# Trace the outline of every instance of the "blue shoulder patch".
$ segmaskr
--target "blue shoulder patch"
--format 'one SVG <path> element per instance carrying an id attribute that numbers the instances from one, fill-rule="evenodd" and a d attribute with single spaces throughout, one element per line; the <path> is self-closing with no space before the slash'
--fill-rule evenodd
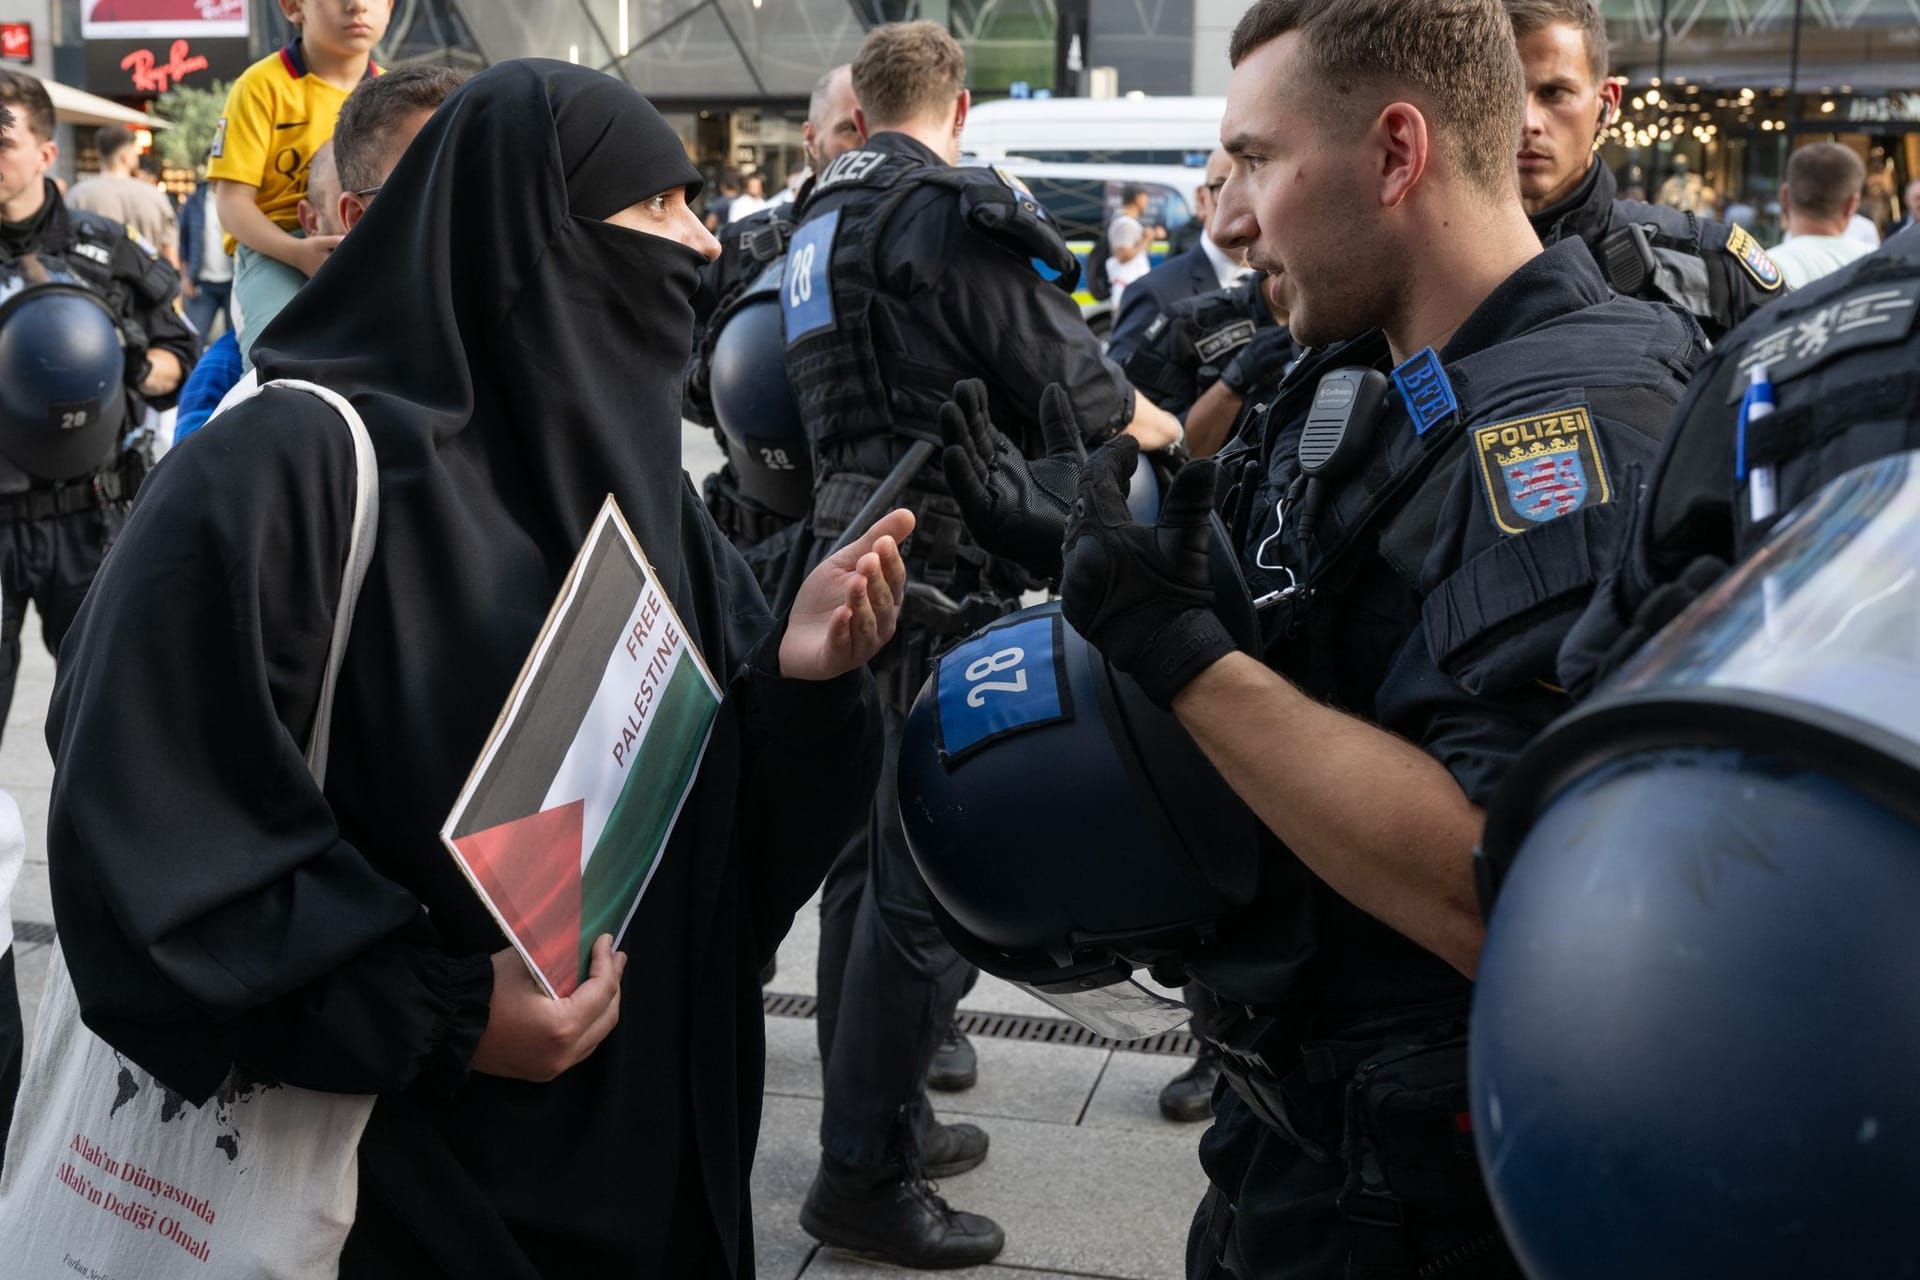
<path id="1" fill-rule="evenodd" d="M 1457 400 L 1441 361 L 1431 347 L 1423 349 L 1393 371 L 1392 378 L 1418 434 L 1423 435 L 1458 412 Z"/>
<path id="2" fill-rule="evenodd" d="M 942 760 L 950 768 L 980 747 L 1005 736 L 1072 718 L 1072 706 L 1067 700 L 1059 615 L 1049 614 L 991 628 L 948 651 L 938 660 L 934 678 L 936 694 L 936 740 Z"/>
<path id="3" fill-rule="evenodd" d="M 793 236 L 783 268 L 782 299 L 785 338 L 789 348 L 806 336 L 835 327 L 836 319 L 828 270 L 841 210 L 835 209 L 820 217 L 803 223 Z"/>

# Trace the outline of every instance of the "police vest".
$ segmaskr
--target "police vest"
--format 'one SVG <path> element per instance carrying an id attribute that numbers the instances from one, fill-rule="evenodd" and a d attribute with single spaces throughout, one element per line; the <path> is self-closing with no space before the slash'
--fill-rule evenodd
<path id="1" fill-rule="evenodd" d="M 1010 185 L 989 169 L 936 166 L 880 151 L 854 150 L 837 157 L 818 178 L 790 243 L 782 288 L 788 371 L 815 452 L 830 455 L 834 442 L 888 432 L 939 443 L 937 425 L 927 409 L 948 397 L 955 382 L 977 371 L 928 367 L 894 358 L 903 353 L 883 349 L 876 336 L 879 253 L 893 215 L 909 195 L 930 184 L 956 193 L 964 225 L 991 243 L 1026 260 L 1062 289 L 1071 292 L 1078 263 L 1033 196 Z"/>
<path id="2" fill-rule="evenodd" d="M 1234 356 L 1250 342 L 1258 330 L 1275 323 L 1251 280 L 1174 303 L 1152 322 L 1137 349 L 1124 360 L 1123 368 L 1131 385 L 1160 407 L 1176 414 L 1185 412 L 1217 378 Z"/>
<path id="3" fill-rule="evenodd" d="M 36 258 L 54 277 L 65 276 L 103 297 L 117 321 L 125 343 L 128 378 L 132 378 L 144 361 L 149 338 L 136 315 L 171 299 L 177 278 L 163 261 L 145 254 L 128 254 L 123 251 L 129 235 L 122 224 L 105 216 L 64 206 L 56 211 L 48 230 L 50 243 L 37 245 L 21 256 Z M 20 492 L 39 482 L 0 457 L 0 493 Z M 122 451 L 118 439 L 106 443 L 97 467 L 104 471 L 117 463 Z M 139 424 L 140 402 L 129 387 L 128 426 Z"/>
<path id="4" fill-rule="evenodd" d="M 1423 564 L 1439 533 L 1435 521 L 1477 434 L 1521 404 L 1577 387 L 1590 414 L 1628 422 L 1664 419 L 1672 396 L 1640 382 L 1614 354 L 1623 342 L 1648 342 L 1656 319 L 1636 303 L 1614 301 L 1563 315 L 1554 323 L 1445 364 L 1426 352 L 1393 371 L 1391 406 L 1357 470 L 1312 501 L 1296 455 L 1298 429 L 1271 430 L 1231 464 L 1239 469 L 1229 513 L 1253 597 L 1267 601 L 1261 619 L 1270 662 L 1316 696 L 1341 700 L 1334 667 L 1355 634 L 1345 594 L 1373 556 L 1392 570 L 1402 598 L 1416 608 L 1434 655 L 1471 689 L 1498 689 L 1515 681 L 1512 666 L 1524 656 L 1502 629 L 1553 599 L 1592 588 L 1608 566 L 1597 554 L 1596 522 L 1620 520 L 1624 505 L 1600 488 L 1597 451 L 1579 456 L 1587 490 L 1570 513 L 1532 525 L 1519 518 L 1499 543 L 1435 585 L 1423 581 Z M 1269 424 L 1302 421 L 1323 374 L 1343 366 L 1383 367 L 1388 359 L 1385 340 L 1376 334 L 1315 353 L 1292 370 L 1266 417 Z M 1675 349 L 1668 364 L 1678 386 L 1695 351 Z M 1389 631 L 1394 610 L 1372 602 L 1359 610 Z M 1408 617 L 1398 636 L 1379 636 L 1380 644 L 1396 646 L 1415 620 Z M 1579 447 L 1575 423 L 1566 437 Z"/>
<path id="5" fill-rule="evenodd" d="M 1872 255 L 1773 304 L 1716 349 L 1683 400 L 1650 489 L 1641 548 L 1656 581 L 1674 577 L 1697 555 L 1713 555 L 1732 564 L 1753 550 L 1783 517 L 1841 473 L 1892 454 L 1920 447 L 1920 236 L 1910 231 L 1895 236 Z M 1741 403 L 1756 368 L 1765 369 L 1775 409 L 1740 429 Z M 1771 512 L 1756 519 L 1753 492 L 1756 474 L 1772 482 Z"/>
<path id="6" fill-rule="evenodd" d="M 1782 288 L 1781 272 L 1745 228 L 1700 219 L 1691 212 L 1629 200 L 1617 200 L 1607 234 L 1593 247 L 1603 272 L 1617 291 L 1632 297 L 1675 302 L 1718 334 L 1732 328 L 1755 309 L 1751 298 L 1763 299 Z M 1739 286 L 1738 271 L 1751 280 L 1754 290 Z M 1725 258 L 1720 270 L 1708 270 L 1708 262 Z"/>

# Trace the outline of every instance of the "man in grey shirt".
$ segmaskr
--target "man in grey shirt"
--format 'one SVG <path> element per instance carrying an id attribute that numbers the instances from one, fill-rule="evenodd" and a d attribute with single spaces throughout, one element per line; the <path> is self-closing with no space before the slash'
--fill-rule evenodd
<path id="1" fill-rule="evenodd" d="M 125 224 L 178 270 L 179 266 L 177 215 L 166 195 L 155 185 L 136 176 L 140 158 L 134 134 L 121 125 L 105 125 L 97 130 L 94 143 L 102 165 L 99 173 L 76 184 L 67 195 L 68 206 L 95 212 Z"/>

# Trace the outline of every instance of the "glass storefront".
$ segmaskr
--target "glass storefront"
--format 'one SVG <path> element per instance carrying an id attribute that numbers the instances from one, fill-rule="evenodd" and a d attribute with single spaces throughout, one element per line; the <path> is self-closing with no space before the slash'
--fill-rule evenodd
<path id="1" fill-rule="evenodd" d="M 1884 225 L 1908 212 L 1900 204 L 1905 185 L 1920 174 L 1920 0 L 1604 0 L 1615 75 L 1626 79 L 1622 119 L 1609 133 L 1602 153 L 1631 194 L 1742 221 L 1770 245 L 1780 237 L 1779 193 L 1790 151 L 1813 141 L 1834 140 L 1853 147 L 1867 165 L 1870 189 L 1862 211 Z"/>

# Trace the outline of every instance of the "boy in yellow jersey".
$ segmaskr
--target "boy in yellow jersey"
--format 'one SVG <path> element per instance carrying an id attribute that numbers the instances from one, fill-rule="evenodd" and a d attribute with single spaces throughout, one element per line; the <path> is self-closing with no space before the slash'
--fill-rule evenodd
<path id="1" fill-rule="evenodd" d="M 308 164 L 316 149 L 330 138 L 342 103 L 357 83 L 380 72 L 370 57 L 391 19 L 392 0 L 278 0 L 285 17 L 300 31 L 297 40 L 250 67 L 233 85 L 212 146 L 210 167 L 220 220 L 231 248 L 237 243 L 232 311 L 243 355 L 250 352 L 254 339 L 337 245 L 339 236 L 302 237 L 296 209 L 306 190 Z"/>

